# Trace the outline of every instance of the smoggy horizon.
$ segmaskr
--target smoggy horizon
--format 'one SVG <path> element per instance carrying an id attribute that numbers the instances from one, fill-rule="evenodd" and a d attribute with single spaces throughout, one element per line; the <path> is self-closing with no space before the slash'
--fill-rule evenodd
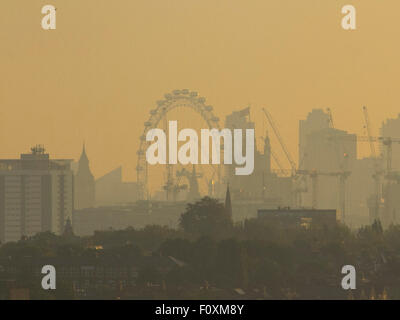
<path id="1" fill-rule="evenodd" d="M 395 118 L 399 112 L 398 84 L 400 44 L 396 41 L 400 23 L 397 18 L 400 4 L 394 0 L 377 2 L 368 0 L 357 3 L 357 31 L 345 31 L 340 27 L 341 9 L 348 1 L 273 1 L 255 0 L 250 3 L 237 0 L 209 0 L 135 1 L 121 0 L 114 2 L 102 0 L 68 1 L 52 0 L 57 9 L 57 30 L 45 32 L 40 27 L 42 1 L 19 2 L 3 0 L 0 6 L 0 65 L 3 75 L 0 80 L 0 158 L 16 158 L 36 144 L 43 144 L 53 158 L 79 158 L 84 141 L 93 174 L 97 178 L 119 166 L 123 166 L 124 180 L 134 180 L 139 140 L 150 112 L 165 93 L 184 88 L 198 92 L 211 105 L 223 126 L 226 115 L 251 105 L 251 118 L 256 124 L 256 137 L 263 136 L 268 125 L 261 108 L 268 107 L 295 161 L 298 153 L 298 121 L 315 108 L 331 108 L 336 128 L 364 136 L 362 106 L 368 107 L 374 136 L 386 118 Z M 187 126 L 197 126 L 199 114 L 189 112 L 176 118 Z M 274 137 L 272 147 L 279 154 L 283 163 L 289 167 Z M 359 157 L 370 155 L 366 145 L 360 150 Z"/>

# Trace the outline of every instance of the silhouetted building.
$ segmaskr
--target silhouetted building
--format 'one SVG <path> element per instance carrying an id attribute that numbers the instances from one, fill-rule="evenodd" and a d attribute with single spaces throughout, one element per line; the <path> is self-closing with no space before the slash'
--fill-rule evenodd
<path id="1" fill-rule="evenodd" d="M 383 204 L 380 209 L 380 214 L 379 218 L 382 224 L 385 228 L 392 224 L 398 224 L 400 221 L 400 174 L 396 174 L 397 178 L 397 181 L 388 181 L 384 184 L 383 189 L 382 195 L 383 199 Z"/>
<path id="2" fill-rule="evenodd" d="M 378 209 L 376 209 L 376 201 L 371 197 L 370 203 L 371 221 L 374 217 L 379 219 L 385 228 L 391 224 L 398 224 L 400 216 L 400 152 L 400 143 L 391 143 L 390 146 L 386 143 L 387 139 L 381 139 L 379 146 L 379 153 L 381 161 L 381 172 L 384 172 L 384 177 L 382 174 L 381 185 L 382 197 Z M 397 118 L 387 119 L 383 122 L 380 131 L 380 135 L 385 138 L 396 140 L 400 139 L 400 114 L 398 114 Z"/>
<path id="3" fill-rule="evenodd" d="M 75 178 L 74 186 L 75 190 L 75 209 L 80 209 L 85 208 L 94 207 L 95 203 L 95 182 L 89 166 L 89 163 L 84 144 L 81 156 L 79 161 L 78 168 Z"/>
<path id="4" fill-rule="evenodd" d="M 323 226 L 332 226 L 336 225 L 337 221 L 336 216 L 336 210 L 324 209 L 326 210 L 302 209 L 279 208 L 277 209 L 264 209 L 258 210 L 258 218 L 275 226 L 283 228 L 297 227 L 300 226 L 308 228 L 313 224 Z"/>
<path id="5" fill-rule="evenodd" d="M 355 134 L 350 134 L 345 131 L 332 128 L 324 128 L 310 133 L 307 135 L 303 158 L 301 166 L 302 170 L 316 173 L 312 179 L 312 175 L 307 175 L 308 183 L 308 192 L 303 195 L 304 205 L 321 209 L 337 208 L 342 216 L 342 200 L 341 198 L 344 194 L 344 207 L 346 212 L 349 212 L 349 204 L 350 198 L 346 197 L 348 194 L 348 177 L 351 177 L 351 173 L 357 156 L 357 139 Z M 341 183 L 341 173 L 348 173 L 344 184 Z"/>
<path id="6" fill-rule="evenodd" d="M 235 198 L 248 198 L 250 197 L 244 193 L 248 192 L 255 196 L 257 195 L 254 192 L 251 187 L 255 187 L 254 182 L 254 177 L 257 170 L 257 166 L 255 164 L 254 169 L 252 174 L 248 176 L 237 176 L 235 173 L 235 166 L 227 164 L 225 166 L 225 172 L 227 180 L 230 184 L 233 193 L 236 194 Z M 225 123 L 225 127 L 232 130 L 237 129 L 247 130 L 245 129 L 255 129 L 255 124 L 250 118 L 250 108 L 248 107 L 238 111 L 233 112 L 226 117 Z M 246 139 L 245 135 L 242 135 L 242 150 L 246 150 Z M 258 154 L 256 149 L 254 155 L 256 163 Z M 261 188 L 258 189 L 261 191 Z"/>
<path id="7" fill-rule="evenodd" d="M 329 117 L 328 113 L 326 113 L 321 109 L 313 109 L 312 112 L 308 113 L 306 120 L 300 120 L 299 123 L 299 169 L 304 169 L 302 165 L 307 151 L 307 145 L 308 135 L 314 132 L 318 131 L 322 129 L 329 128 Z"/>
<path id="8" fill-rule="evenodd" d="M 95 190 L 96 196 L 95 198 L 96 206 L 101 206 L 120 205 L 125 204 L 132 203 L 138 200 L 138 188 L 136 182 L 122 182 L 122 168 L 118 167 L 101 177 L 95 181 Z"/>
<path id="9" fill-rule="evenodd" d="M 1 280 L 7 283 L 14 285 L 16 279 L 22 274 L 29 274 L 33 283 L 41 283 L 43 276 L 41 272 L 43 266 L 48 264 L 54 266 L 57 271 L 57 282 L 65 283 L 64 287 L 69 289 L 74 299 L 104 299 L 105 295 L 108 299 L 116 299 L 131 292 L 135 292 L 135 288 L 141 271 L 150 268 L 156 272 L 147 280 L 160 289 L 162 280 L 158 276 L 164 277 L 173 269 L 180 265 L 180 261 L 171 256 L 167 257 L 154 255 L 149 256 L 133 255 L 117 255 L 111 258 L 103 257 L 89 256 L 55 257 L 21 257 L 17 259 L 0 258 L 1 274 Z M 4 298 L 12 300 L 25 300 L 30 299 L 30 290 L 26 288 L 13 287 L 9 289 L 9 294 Z M 100 244 L 87 247 L 100 253 L 104 250 Z"/>
<path id="10" fill-rule="evenodd" d="M 247 176 L 240 176 L 235 174 L 235 169 L 233 165 L 225 165 L 226 178 L 229 183 L 232 198 L 235 203 L 235 213 L 237 201 L 261 201 L 269 202 L 274 201 L 275 206 L 280 205 L 291 206 L 293 201 L 292 190 L 292 179 L 287 177 L 281 177 L 271 171 L 271 143 L 267 132 L 263 141 L 263 152 L 259 151 L 256 147 L 256 141 L 254 141 L 255 150 L 254 151 L 254 169 L 252 174 Z M 234 129 L 255 129 L 255 124 L 250 118 L 250 109 L 249 107 L 242 110 L 236 111 L 226 117 L 225 128 Z M 242 147 L 245 151 L 246 145 L 245 136 L 243 136 Z"/>
<path id="11" fill-rule="evenodd" d="M 155 201 L 137 201 L 136 203 L 128 205 L 90 208 L 83 209 L 74 211 L 73 222 L 73 226 L 74 234 L 78 236 L 90 235 L 99 230 L 121 229 L 125 229 L 130 226 L 136 228 L 143 228 L 148 225 L 161 225 L 176 228 L 179 226 L 179 219 L 181 215 L 185 210 L 187 202 L 177 202 L 165 201 L 161 202 Z"/>
<path id="12" fill-rule="evenodd" d="M 63 236 L 68 237 L 74 236 L 73 229 L 71 221 L 72 220 L 68 217 L 66 221 L 64 229 Z"/>
<path id="13" fill-rule="evenodd" d="M 0 160 L 0 242 L 19 241 L 22 236 L 31 236 L 39 232 L 50 231 L 60 235 L 63 231 L 66 219 L 71 218 L 73 209 L 73 175 L 70 166 L 72 160 L 64 159 L 55 160 L 51 159 L 42 146 L 35 146 L 30 154 L 21 154 L 21 159 Z"/>
<path id="14" fill-rule="evenodd" d="M 375 169 L 375 158 L 364 158 L 362 159 L 357 159 L 352 167 L 351 175 L 348 180 L 347 197 L 349 201 L 349 211 L 351 214 L 347 222 L 353 228 L 368 224 L 376 218 L 370 217 L 369 210 L 369 205 L 376 202 L 374 181 Z"/>

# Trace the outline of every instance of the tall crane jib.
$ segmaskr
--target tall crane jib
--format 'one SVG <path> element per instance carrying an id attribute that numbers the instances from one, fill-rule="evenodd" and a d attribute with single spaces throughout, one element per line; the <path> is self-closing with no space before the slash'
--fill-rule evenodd
<path id="1" fill-rule="evenodd" d="M 296 206 L 300 207 L 302 204 L 301 193 L 307 191 L 302 185 L 302 180 L 300 179 L 301 175 L 298 172 L 297 166 L 286 145 L 270 113 L 263 107 L 262 110 L 266 117 L 280 145 L 283 152 L 290 165 L 290 171 L 293 181 L 293 201 Z M 272 154 L 279 167 L 281 172 L 284 171 L 277 158 L 274 154 Z"/>
<path id="2" fill-rule="evenodd" d="M 292 157 L 287 148 L 273 119 L 269 112 L 264 108 L 262 109 L 270 125 L 273 130 L 284 153 L 289 163 L 294 175 L 296 172 L 296 163 L 294 162 Z"/>
<path id="3" fill-rule="evenodd" d="M 375 147 L 373 141 L 371 131 L 371 127 L 369 119 L 368 111 L 366 106 L 364 106 L 363 109 L 365 125 L 365 127 L 367 131 L 368 142 L 369 142 L 371 152 L 371 156 L 375 159 L 377 158 L 376 155 Z"/>

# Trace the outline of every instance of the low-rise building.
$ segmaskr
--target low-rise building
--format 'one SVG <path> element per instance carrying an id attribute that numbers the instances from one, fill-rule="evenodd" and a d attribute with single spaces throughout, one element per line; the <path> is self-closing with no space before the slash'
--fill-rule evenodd
<path id="1" fill-rule="evenodd" d="M 262 209 L 258 210 L 258 218 L 272 223 L 278 226 L 285 228 L 300 226 L 307 228 L 314 224 L 330 226 L 336 225 L 337 221 L 336 214 L 336 210 L 332 209 L 301 209 L 281 208 L 276 209 Z"/>

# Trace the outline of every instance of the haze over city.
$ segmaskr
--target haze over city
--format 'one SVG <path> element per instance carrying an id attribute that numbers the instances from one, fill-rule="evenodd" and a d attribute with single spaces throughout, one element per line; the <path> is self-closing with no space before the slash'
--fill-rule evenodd
<path id="1" fill-rule="evenodd" d="M 4 76 L 0 78 L 1 126 L 1 158 L 16 157 L 36 143 L 44 144 L 53 157 L 78 159 L 85 140 L 93 174 L 98 177 L 120 165 L 124 167 L 124 179 L 134 180 L 139 138 L 150 111 L 164 94 L 178 88 L 196 89 L 214 108 L 214 113 L 222 119 L 231 112 L 252 105 L 252 117 L 261 136 L 266 125 L 260 107 L 267 106 L 273 115 L 292 154 L 297 155 L 298 119 L 304 119 L 312 108 L 332 108 L 336 128 L 363 135 L 362 105 L 367 104 L 376 136 L 383 119 L 398 116 L 398 84 L 400 44 L 396 41 L 400 23 L 397 18 L 400 6 L 397 1 L 360 1 L 357 5 L 357 31 L 345 32 L 340 26 L 340 9 L 347 1 L 272 1 L 256 0 L 249 3 L 237 0 L 221 1 L 204 0 L 142 1 L 52 1 L 58 9 L 57 31 L 44 33 L 39 27 L 41 1 L 26 2 L 3 0 L 0 6 L 1 69 Z M 360 155 L 369 155 L 367 147 Z"/>
<path id="2" fill-rule="evenodd" d="M 271 309 L 259 300 L 400 300 L 400 42 L 399 0 L 52 0 L 0 0 L 0 300 L 139 300 L 128 308 L 149 313 L 149 318 L 169 315 L 187 317 L 224 315 L 257 318 L 248 300 L 255 300 L 262 313 Z"/>

